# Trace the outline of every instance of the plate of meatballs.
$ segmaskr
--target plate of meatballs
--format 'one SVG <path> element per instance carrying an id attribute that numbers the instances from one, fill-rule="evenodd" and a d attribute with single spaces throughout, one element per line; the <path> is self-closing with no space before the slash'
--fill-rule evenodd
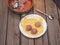
<path id="1" fill-rule="evenodd" d="M 47 24 L 45 20 L 42 16 L 35 14 L 30 14 L 21 19 L 21 21 L 19 23 L 19 28 L 22 34 L 27 37 L 32 38 L 36 38 L 40 37 L 46 32 L 47 28 Z"/>

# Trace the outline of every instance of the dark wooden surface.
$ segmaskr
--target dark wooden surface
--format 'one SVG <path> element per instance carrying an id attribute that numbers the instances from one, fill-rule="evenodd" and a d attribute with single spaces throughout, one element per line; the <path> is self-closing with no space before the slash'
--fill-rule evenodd
<path id="1" fill-rule="evenodd" d="M 35 39 L 30 39 L 22 35 L 20 31 L 19 30 L 18 26 L 19 24 L 20 19 L 21 21 L 22 16 L 18 15 L 19 14 L 14 13 L 8 9 L 7 5 L 8 1 L 9 0 L 0 0 L 0 45 L 60 45 L 60 7 L 59 3 L 60 5 L 59 0 L 34 0 L 34 7 L 27 13 L 21 15 L 25 15 L 29 14 L 34 13 L 38 14 L 42 16 L 46 19 L 48 26 L 47 31 L 44 35 L 39 38 Z M 49 18 L 44 16 L 44 15 L 41 14 L 36 12 L 35 9 L 37 9 L 37 8 L 44 12 L 53 16 L 54 18 L 54 20 L 49 20 Z M 56 2 L 57 2 L 57 3 L 56 4 Z"/>

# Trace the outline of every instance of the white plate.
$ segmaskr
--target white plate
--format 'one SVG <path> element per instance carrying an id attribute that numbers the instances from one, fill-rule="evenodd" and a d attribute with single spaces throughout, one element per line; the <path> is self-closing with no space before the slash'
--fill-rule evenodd
<path id="1" fill-rule="evenodd" d="M 38 35 L 36 36 L 31 36 L 29 35 L 25 32 L 24 32 L 23 28 L 19 22 L 19 28 L 22 34 L 27 37 L 32 38 L 36 38 L 40 37 L 46 32 L 47 28 L 47 24 L 44 18 L 36 14 L 30 14 L 24 17 L 31 18 L 43 18 L 43 19 L 44 31 Z M 24 18 L 21 19 L 24 20 Z"/>

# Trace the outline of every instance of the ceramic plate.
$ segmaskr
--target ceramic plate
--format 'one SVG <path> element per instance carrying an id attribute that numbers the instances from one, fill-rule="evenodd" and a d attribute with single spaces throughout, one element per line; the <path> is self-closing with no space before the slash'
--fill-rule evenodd
<path id="1" fill-rule="evenodd" d="M 32 38 L 36 38 L 40 37 L 45 33 L 47 29 L 47 25 L 46 21 L 42 16 L 35 14 L 30 14 L 21 19 L 21 21 L 19 22 L 19 28 L 22 34 L 27 37 Z M 43 19 L 43 23 L 42 23 L 44 28 L 43 31 L 43 32 L 36 36 L 32 36 L 28 34 L 25 32 L 20 22 L 21 22 L 23 20 L 24 20 L 25 17 L 30 18 L 42 18 Z"/>

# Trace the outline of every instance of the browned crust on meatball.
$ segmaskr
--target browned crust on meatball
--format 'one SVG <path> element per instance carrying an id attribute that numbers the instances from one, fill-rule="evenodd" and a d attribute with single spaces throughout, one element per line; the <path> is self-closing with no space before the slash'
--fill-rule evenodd
<path id="1" fill-rule="evenodd" d="M 27 25 L 26 28 L 27 31 L 29 31 L 33 28 L 32 27 L 31 25 Z"/>
<path id="2" fill-rule="evenodd" d="M 36 28 L 32 28 L 31 33 L 32 34 L 36 34 L 37 33 L 37 29 Z"/>
<path id="3" fill-rule="evenodd" d="M 35 25 L 36 27 L 40 27 L 41 26 L 40 22 L 36 22 Z"/>

